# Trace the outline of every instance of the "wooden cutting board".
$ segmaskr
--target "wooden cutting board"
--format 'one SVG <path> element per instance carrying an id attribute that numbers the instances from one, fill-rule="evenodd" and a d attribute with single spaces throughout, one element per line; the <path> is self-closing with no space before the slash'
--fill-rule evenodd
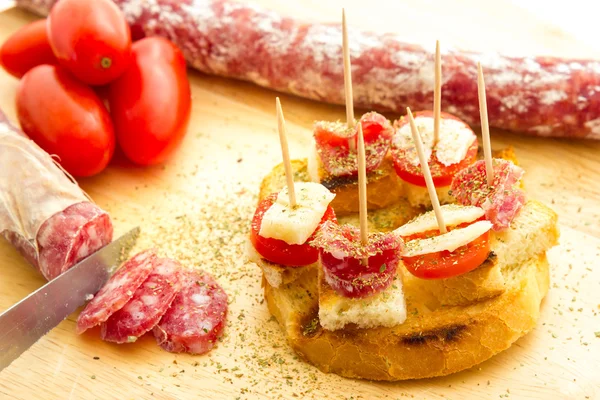
<path id="1" fill-rule="evenodd" d="M 552 287 L 543 304 L 539 326 L 505 352 L 472 369 L 448 377 L 396 383 L 376 383 L 350 380 L 323 373 L 299 360 L 287 346 L 276 322 L 271 318 L 263 301 L 259 269 L 242 261 L 244 240 L 261 178 L 280 159 L 274 112 L 274 93 L 245 83 L 190 73 L 195 105 L 189 131 L 179 152 L 167 165 L 140 169 L 118 160 L 102 175 L 80 181 L 84 189 L 113 216 L 117 235 L 136 225 L 143 227 L 138 247 L 158 246 L 163 253 L 177 258 L 190 267 L 201 267 L 213 273 L 229 294 L 231 303 L 226 334 L 216 349 L 206 356 L 175 355 L 160 350 L 149 336 L 134 344 L 119 346 L 101 342 L 98 330 L 78 337 L 74 332 L 74 313 L 0 374 L 0 397 L 17 399 L 200 398 L 332 398 L 336 399 L 401 398 L 468 399 L 491 398 L 599 398 L 600 390 L 600 278 L 597 259 L 600 255 L 600 240 L 584 233 L 600 235 L 598 202 L 600 198 L 600 143 L 530 138 L 492 131 L 494 148 L 513 144 L 527 173 L 526 184 L 530 195 L 551 204 L 559 214 L 563 225 L 561 244 L 551 252 Z M 457 0 L 450 6 L 441 0 L 422 2 L 371 0 L 368 7 L 357 1 L 344 1 L 351 23 L 372 29 L 404 32 L 407 39 L 431 44 L 439 36 L 445 44 L 477 49 L 488 48 L 518 54 L 539 53 L 600 58 L 600 52 L 588 48 L 553 25 L 549 25 L 501 0 L 485 6 L 475 0 Z M 292 157 L 305 156 L 313 120 L 343 118 L 345 109 L 283 95 Z M 3 240 L 0 244 L 0 312 L 45 283 L 43 279 Z M 292 4 L 270 0 L 261 0 L 277 10 L 308 19 L 336 20 L 343 1 L 305 1 Z M 0 71 L 0 108 L 16 121 L 13 103 L 18 81 Z M 16 9 L 0 13 L 0 42 L 33 17 Z"/>

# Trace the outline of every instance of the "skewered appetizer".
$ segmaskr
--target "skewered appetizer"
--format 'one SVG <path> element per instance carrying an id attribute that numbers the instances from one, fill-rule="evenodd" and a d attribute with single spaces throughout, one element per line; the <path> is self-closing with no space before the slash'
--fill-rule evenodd
<path id="1" fill-rule="evenodd" d="M 439 199 L 442 204 L 454 202 L 449 192 L 451 182 L 456 173 L 475 162 L 478 154 L 478 141 L 476 136 L 469 126 L 457 117 L 447 113 L 441 113 L 440 120 L 439 139 L 434 142 L 434 117 L 432 111 L 420 111 L 415 114 L 415 122 L 422 138 L 426 156 Z M 395 133 L 392 140 L 391 153 L 394 170 L 403 183 L 405 196 L 412 205 L 430 207 L 431 203 L 426 188 L 425 180 L 411 135 L 411 130 L 407 117 L 401 117 L 395 124 Z"/>
<path id="2" fill-rule="evenodd" d="M 309 227 L 303 227 L 298 243 L 318 250 L 318 260 L 299 274 L 274 282 L 263 265 L 265 298 L 270 311 L 278 320 L 290 344 L 304 359 L 325 371 L 348 377 L 378 380 L 399 380 L 441 376 L 469 368 L 504 350 L 535 326 L 542 300 L 549 288 L 549 267 L 545 252 L 558 242 L 557 214 L 537 201 L 527 201 L 519 183 L 524 171 L 509 160 L 492 159 L 482 72 L 479 68 L 479 93 L 482 125 L 484 160 L 476 161 L 478 142 L 472 130 L 457 118 L 440 112 L 441 74 L 438 45 L 436 53 L 436 82 L 433 112 L 418 112 L 415 119 L 408 108 L 407 117 L 396 122 L 393 135 L 388 120 L 375 113 L 366 114 L 354 125 L 346 32 L 343 20 L 347 113 L 347 124 L 318 122 L 315 127 L 315 152 L 306 165 L 301 161 L 290 162 L 280 123 L 285 175 L 288 189 L 302 184 L 293 179 L 319 181 L 336 195 L 327 196 L 340 220 L 356 222 L 356 211 L 360 227 L 323 220 L 324 210 L 314 217 Z M 261 201 L 284 186 L 281 167 L 276 167 L 261 183 Z M 292 225 L 282 225 L 280 235 L 289 230 Z M 423 214 L 423 205 L 434 209 Z M 259 229 L 253 222 L 252 235 Z M 284 272 L 290 266 L 277 265 Z"/>
<path id="3" fill-rule="evenodd" d="M 289 153 L 283 112 L 279 98 L 276 98 L 276 106 L 279 134 L 286 180 L 286 185 L 282 190 L 275 192 L 260 200 L 252 221 L 249 245 L 246 250 L 248 259 L 260 266 L 269 284 L 276 287 L 294 280 L 308 269 L 314 267 L 318 259 L 318 251 L 309 245 L 319 227 L 328 222 L 337 223 L 334 211 L 329 205 L 335 197 L 328 189 L 317 183 L 307 182 L 295 183 Z"/>
<path id="4" fill-rule="evenodd" d="M 265 296 L 270 311 L 278 320 L 291 346 L 305 359 L 325 371 L 349 377 L 379 380 L 401 380 L 445 375 L 471 367 L 505 349 L 535 326 L 541 301 L 549 288 L 549 268 L 545 252 L 557 243 L 558 234 L 556 214 L 541 203 L 525 199 L 519 185 L 520 169 L 506 160 L 494 163 L 514 172 L 506 180 L 497 172 L 498 182 L 487 188 L 485 181 L 473 186 L 465 184 L 484 162 L 471 166 L 455 175 L 452 189 L 465 205 L 450 204 L 439 207 L 447 233 L 441 233 L 434 210 L 420 215 L 415 209 L 411 222 L 403 223 L 390 233 L 371 233 L 366 246 L 360 242 L 358 228 L 326 222 L 320 227 L 311 243 L 319 249 L 320 263 L 293 280 L 275 287 L 265 281 Z M 375 217 L 388 219 L 384 209 L 369 212 Z M 270 177 L 263 182 L 263 189 L 278 182 Z M 486 210 L 510 210 L 507 213 Z M 498 193 L 514 193 L 499 197 Z M 366 256 L 368 264 L 361 263 Z"/>
<path id="5" fill-rule="evenodd" d="M 359 127 L 363 130 L 365 149 L 365 165 L 369 190 L 368 209 L 378 209 L 394 204 L 403 193 L 399 180 L 393 173 L 391 162 L 388 156 L 393 129 L 387 118 L 375 112 L 366 113 L 357 122 L 354 117 L 351 68 L 345 14 L 342 10 L 342 25 L 345 93 L 346 105 L 346 123 L 339 122 L 319 121 L 315 123 L 313 137 L 314 144 L 309 152 L 307 166 L 308 173 L 312 181 L 321 183 L 337 195 L 332 205 L 340 215 L 358 211 L 358 157 L 357 148 Z"/>
<path id="6" fill-rule="evenodd" d="M 363 115 L 360 121 L 365 132 L 365 140 L 367 159 L 369 202 L 369 209 L 384 208 L 398 201 L 398 198 L 406 198 L 412 206 L 420 206 L 431 207 L 420 165 L 411 136 L 407 119 L 403 117 L 396 121 L 393 128 L 386 118 L 374 112 Z M 310 179 L 315 182 L 320 182 L 338 195 L 333 205 L 340 215 L 357 211 L 358 200 L 356 196 L 356 153 L 349 148 L 348 140 L 356 140 L 356 130 L 350 130 L 341 122 L 320 121 L 315 123 L 314 132 L 314 151 L 310 152 L 308 159 L 308 171 Z M 471 128 L 460 119 L 448 113 L 441 113 L 439 139 L 434 145 L 434 119 L 432 111 L 420 111 L 415 113 L 415 121 L 422 136 L 437 192 L 442 204 L 455 202 L 449 191 L 452 180 L 459 171 L 477 161 L 478 155 L 478 140 Z"/>
<path id="7" fill-rule="evenodd" d="M 357 138 L 357 127 L 360 123 L 364 132 L 368 189 L 369 193 L 368 208 L 373 209 L 383 208 L 396 202 L 398 198 L 405 196 L 399 179 L 394 173 L 389 151 L 393 134 L 393 128 L 390 122 L 383 116 L 375 112 L 371 112 L 363 115 L 354 127 L 348 128 L 346 123 L 339 122 L 317 121 L 314 126 L 312 149 L 307 160 L 307 170 L 311 181 L 320 183 L 336 194 L 336 198 L 332 205 L 340 215 L 358 211 L 358 182 L 357 175 L 358 171 L 356 146 Z"/>
<path id="8" fill-rule="evenodd" d="M 329 204 L 335 196 L 320 184 L 309 182 L 299 182 L 294 185 L 298 194 L 296 206 L 291 206 L 287 187 L 278 193 L 274 193 L 260 201 L 252 220 L 250 238 L 250 244 L 247 250 L 249 260 L 255 263 L 261 267 L 266 278 L 272 286 L 277 287 L 292 280 L 308 268 L 314 267 L 318 259 L 318 251 L 309 244 L 318 228 L 326 222 L 336 223 L 335 213 Z"/>

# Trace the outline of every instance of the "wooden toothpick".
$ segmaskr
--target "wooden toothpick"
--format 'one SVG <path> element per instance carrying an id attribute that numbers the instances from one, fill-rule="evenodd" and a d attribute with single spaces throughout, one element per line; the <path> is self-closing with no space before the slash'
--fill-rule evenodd
<path id="1" fill-rule="evenodd" d="M 360 224 L 361 242 L 364 247 L 368 244 L 367 200 L 367 185 L 366 170 L 365 147 L 362 126 L 359 122 L 358 127 L 358 174 L 359 196 L 359 212 Z M 362 260 L 363 265 L 368 265 L 368 257 Z"/>
<path id="2" fill-rule="evenodd" d="M 434 132 L 433 147 L 435 147 L 439 140 L 440 119 L 441 109 L 441 73 L 442 75 L 441 66 L 440 43 L 438 39 L 436 42 L 435 65 L 435 74 L 434 97 L 434 107 L 433 111 L 434 115 Z"/>
<path id="3" fill-rule="evenodd" d="M 492 160 L 490 136 L 489 129 L 487 109 L 486 92 L 482 68 L 479 61 L 477 65 L 478 69 L 478 92 L 480 112 L 481 126 L 483 143 L 485 164 L 486 166 L 486 173 L 488 186 L 492 186 L 494 177 Z"/>
<path id="4" fill-rule="evenodd" d="M 342 25 L 343 47 L 343 59 L 344 75 L 345 95 L 347 126 L 350 129 L 354 128 L 353 92 L 352 87 L 351 65 L 348 44 L 348 37 L 345 10 L 342 8 Z M 352 137 L 348 142 L 351 150 L 355 150 L 355 143 Z"/>
<path id="5" fill-rule="evenodd" d="M 296 199 L 292 168 L 289 154 L 289 150 L 285 126 L 285 121 L 280 100 L 279 97 L 276 97 L 276 108 L 278 124 L 278 129 L 281 148 L 288 189 L 290 208 L 294 208 L 296 205 Z"/>
<path id="6" fill-rule="evenodd" d="M 418 155 L 422 172 L 425 179 L 427 188 L 431 201 L 438 225 L 439 229 L 442 234 L 447 232 L 446 226 L 442 214 L 438 197 L 435 188 L 426 156 L 425 155 L 423 148 L 422 140 L 419 132 L 414 120 L 411 110 L 407 106 L 407 114 L 410 124 L 413 139 Z"/>

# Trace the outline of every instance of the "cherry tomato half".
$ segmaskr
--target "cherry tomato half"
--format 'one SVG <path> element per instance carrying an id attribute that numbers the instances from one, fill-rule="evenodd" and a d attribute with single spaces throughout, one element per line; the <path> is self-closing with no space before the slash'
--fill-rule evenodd
<path id="1" fill-rule="evenodd" d="M 444 187 L 450 185 L 454 176 L 461 170 L 472 164 L 476 161 L 478 149 L 478 142 L 476 138 L 467 151 L 466 156 L 461 162 L 447 166 L 438 161 L 435 149 L 433 150 L 429 165 L 433 181 L 436 187 Z M 426 183 L 420 166 L 413 165 L 408 159 L 402 149 L 392 148 L 392 157 L 394 168 L 398 176 L 404 181 L 417 186 L 425 187 Z M 415 118 L 420 117 L 429 117 L 433 118 L 433 113 L 430 111 L 420 111 L 415 113 Z M 442 112 L 441 119 L 452 119 L 463 122 L 460 119 L 450 114 Z M 398 129 L 407 124 L 409 119 L 403 118 L 396 128 Z"/>
<path id="2" fill-rule="evenodd" d="M 489 231 L 464 246 L 460 247 L 453 252 L 445 251 L 410 257 L 403 257 L 402 261 L 409 272 L 418 278 L 427 279 L 438 279 L 454 277 L 471 271 L 480 266 L 488 257 L 490 252 Z M 435 230 L 412 235 L 403 239 L 407 242 L 416 239 L 426 238 L 439 235 L 439 231 Z M 455 228 L 463 227 L 470 224 L 461 224 Z"/>
<path id="3" fill-rule="evenodd" d="M 56 64 L 57 60 L 53 53 L 48 40 L 46 25 L 46 18 L 32 23 L 25 26 L 10 36 L 2 46 L 0 50 L 0 63 L 7 72 L 15 77 L 20 78 L 31 69 L 38 65 L 47 64 Z"/>
<path id="4" fill-rule="evenodd" d="M 260 230 L 264 214 L 273 204 L 277 197 L 277 192 L 269 196 L 260 202 L 254 215 L 251 226 L 250 240 L 256 250 L 261 256 L 270 261 L 277 264 L 289 266 L 302 266 L 314 263 L 318 260 L 319 250 L 309 245 L 312 236 L 303 245 L 291 245 L 282 240 L 271 238 L 265 238 L 259 235 Z M 334 210 L 329 206 L 322 218 L 319 226 L 326 221 L 330 221 L 337 222 Z"/>
<path id="5" fill-rule="evenodd" d="M 132 45 L 133 57 L 131 65 L 121 77 L 110 85 L 109 94 L 109 104 L 115 127 L 118 143 L 127 157 L 132 161 L 141 165 L 151 165 L 163 162 L 168 158 L 180 143 L 187 130 L 191 111 L 191 94 L 184 57 L 179 49 L 169 41 L 161 38 L 145 38 Z"/>
<path id="6" fill-rule="evenodd" d="M 20 82 L 17 93 L 17 114 L 23 131 L 44 150 L 53 155 L 57 155 L 60 165 L 74 176 L 90 176 L 98 173 L 104 169 L 112 157 L 115 146 L 115 138 L 110 116 L 101 101 L 92 89 L 76 80 L 61 66 L 42 65 L 34 68 L 25 75 Z"/>
<path id="7" fill-rule="evenodd" d="M 349 149 L 349 140 L 351 137 L 356 148 L 358 139 L 357 132 L 357 128 L 349 130 L 345 128 L 345 124 L 336 125 L 334 122 L 329 125 L 323 124 L 318 124 L 315 129 L 314 136 L 317 145 L 321 147 L 329 147 L 334 148 L 341 147 L 347 150 Z M 375 112 L 371 112 L 362 116 L 359 121 L 362 126 L 365 145 L 377 141 L 382 135 L 386 136 L 386 140 L 390 140 L 392 132 L 390 125 L 387 119 L 383 116 Z M 336 129 L 327 129 L 336 126 Z"/>
<path id="8" fill-rule="evenodd" d="M 123 14 L 111 0 L 60 0 L 52 9 L 48 19 L 48 35 L 51 46 L 60 63 L 80 80 L 91 85 L 102 85 L 112 81 L 121 75 L 129 65 L 131 58 L 131 36 L 129 27 Z"/>

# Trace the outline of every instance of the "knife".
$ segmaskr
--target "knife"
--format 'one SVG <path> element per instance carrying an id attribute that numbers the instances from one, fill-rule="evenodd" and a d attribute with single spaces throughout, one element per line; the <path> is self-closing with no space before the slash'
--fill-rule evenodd
<path id="1" fill-rule="evenodd" d="M 61 275 L 46 284 L 10 308 L 0 315 L 0 371 L 6 367 L 43 336 L 65 319 L 88 300 L 90 295 L 96 294 L 106 282 L 119 263 L 122 257 L 128 253 L 135 243 L 141 229 L 137 227 L 86 258 Z"/>

